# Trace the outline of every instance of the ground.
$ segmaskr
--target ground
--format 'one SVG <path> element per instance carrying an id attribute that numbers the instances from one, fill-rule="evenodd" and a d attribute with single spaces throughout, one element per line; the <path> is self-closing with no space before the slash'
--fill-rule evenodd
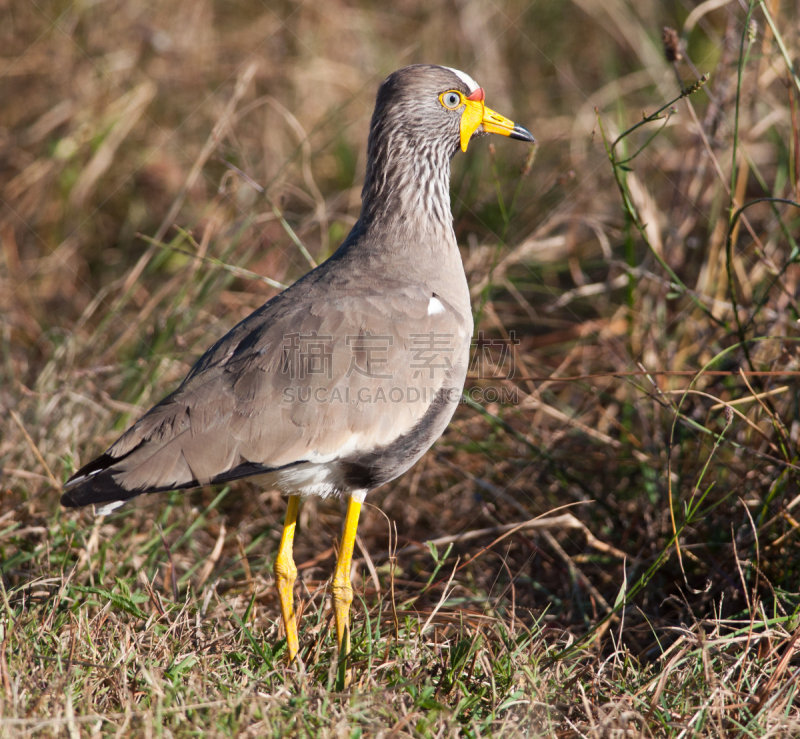
<path id="1" fill-rule="evenodd" d="M 800 527 L 798 515 L 800 146 L 797 7 L 786 3 L 548 3 L 460 3 L 220 2 L 18 3 L 7 5 L 0 31 L 0 501 L 0 736 L 360 736 L 755 737 L 799 735 Z M 337 667 L 327 586 L 339 541 L 340 504 L 333 500 L 305 502 L 296 543 L 302 670 L 287 667 L 272 573 L 286 502 L 251 482 L 142 498 L 105 518 L 59 507 L 60 484 L 177 384 L 204 349 L 252 310 L 332 253 L 357 218 L 368 127 L 377 85 L 390 71 L 415 61 L 441 63 L 465 70 L 485 87 L 488 105 L 533 131 L 536 148 L 504 139 L 478 140 L 454 160 L 451 202 L 476 316 L 475 354 L 463 402 L 446 434 L 411 472 L 368 496 L 356 551 L 352 685 Z"/>

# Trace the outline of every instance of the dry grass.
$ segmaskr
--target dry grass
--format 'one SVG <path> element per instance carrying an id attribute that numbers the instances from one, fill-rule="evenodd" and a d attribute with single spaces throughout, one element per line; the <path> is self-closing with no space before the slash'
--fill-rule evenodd
<path id="1" fill-rule="evenodd" d="M 772 1 L 751 9 L 734 2 L 719 8 L 577 0 L 572 4 L 401 3 L 392 5 L 212 3 L 36 4 L 22 0 L 7 7 L 0 31 L 0 435 L 0 569 L 0 736 L 246 736 L 283 735 L 691 737 L 790 736 L 800 732 L 798 450 L 800 86 L 788 71 L 800 36 L 798 9 Z M 389 71 L 420 60 L 464 68 L 486 87 L 489 104 L 531 129 L 540 142 L 534 162 L 512 141 L 479 142 L 454 163 L 453 208 L 483 339 L 479 352 L 501 362 L 503 338 L 520 340 L 499 378 L 469 380 L 472 393 L 437 446 L 408 475 L 372 494 L 361 524 L 354 634 L 355 687 L 344 693 L 336 670 L 325 584 L 334 560 L 341 511 L 336 502 L 307 501 L 297 542 L 305 676 L 286 669 L 271 572 L 285 506 L 276 493 L 241 484 L 140 500 L 106 521 L 58 507 L 58 484 L 174 386 L 211 340 L 334 250 L 357 216 L 367 128 L 376 86 Z M 704 73 L 711 81 L 663 111 L 667 117 L 637 125 Z M 663 24 L 678 28 L 680 60 L 667 61 L 659 40 Z M 487 388 L 504 388 L 506 402 L 495 402 Z M 513 527 L 541 516 L 555 522 Z"/>

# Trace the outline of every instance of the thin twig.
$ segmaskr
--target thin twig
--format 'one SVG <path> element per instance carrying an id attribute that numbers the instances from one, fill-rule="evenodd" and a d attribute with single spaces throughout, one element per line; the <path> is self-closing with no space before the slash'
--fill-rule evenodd
<path id="1" fill-rule="evenodd" d="M 18 414 L 14 410 L 10 410 L 10 415 L 20 429 L 31 449 L 39 462 L 42 466 L 46 473 L 48 478 L 54 487 L 58 488 L 62 487 L 53 474 L 46 462 L 38 447 L 29 434 Z"/>

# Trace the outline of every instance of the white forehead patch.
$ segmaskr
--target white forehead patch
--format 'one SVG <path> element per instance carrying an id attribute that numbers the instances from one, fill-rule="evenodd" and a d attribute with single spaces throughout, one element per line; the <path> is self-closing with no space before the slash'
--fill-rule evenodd
<path id="1" fill-rule="evenodd" d="M 469 88 L 469 92 L 471 93 L 480 88 L 476 81 L 467 74 L 459 70 L 452 68 L 444 67 L 453 73 Z"/>

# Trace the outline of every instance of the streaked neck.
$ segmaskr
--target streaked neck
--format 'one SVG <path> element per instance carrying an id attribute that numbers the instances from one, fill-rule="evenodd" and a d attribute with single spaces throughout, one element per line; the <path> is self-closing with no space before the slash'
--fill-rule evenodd
<path id="1" fill-rule="evenodd" d="M 371 142 L 369 162 L 362 193 L 362 207 L 360 219 L 365 226 L 390 228 L 399 236 L 410 236 L 415 232 L 446 238 L 453 233 L 449 187 L 450 181 L 450 151 L 440 142 L 417 142 L 397 133 L 391 133 Z"/>

